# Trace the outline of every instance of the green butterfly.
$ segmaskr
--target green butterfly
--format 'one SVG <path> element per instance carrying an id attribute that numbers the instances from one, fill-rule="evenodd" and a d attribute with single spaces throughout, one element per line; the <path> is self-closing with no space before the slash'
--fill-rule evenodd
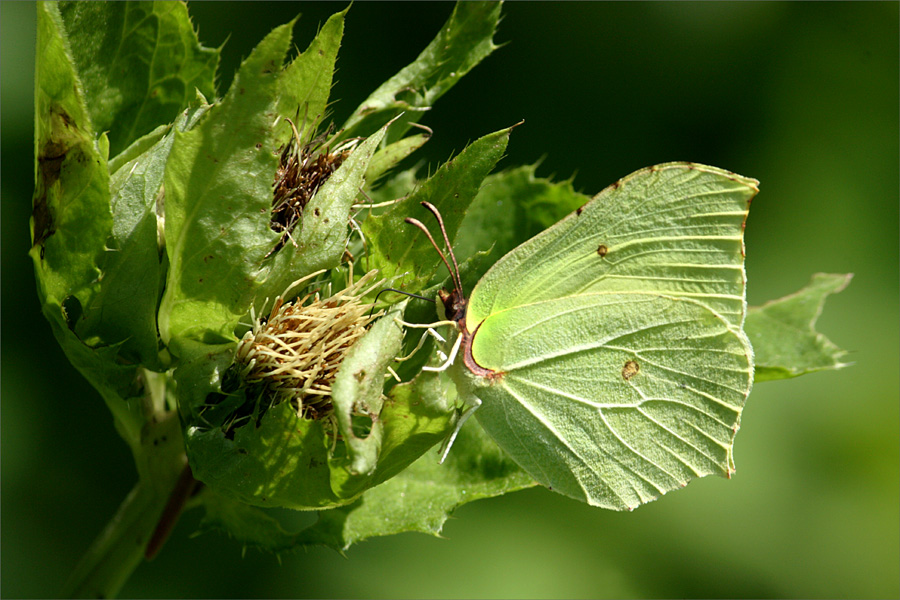
<path id="1" fill-rule="evenodd" d="M 753 378 L 752 348 L 742 329 L 746 308 L 743 233 L 750 202 L 759 182 L 717 168 L 689 163 L 669 163 L 640 170 L 605 189 L 582 208 L 505 255 L 478 282 L 467 301 L 463 296 L 457 268 L 452 270 L 456 290 L 440 294 L 445 314 L 459 326 L 458 347 L 463 357 L 452 365 L 451 375 L 469 408 L 458 421 L 457 430 L 473 412 L 486 432 L 536 481 L 559 493 L 600 507 L 629 510 L 711 472 L 729 477 L 734 470 L 732 444 Z M 427 232 L 422 223 L 406 219 Z"/>

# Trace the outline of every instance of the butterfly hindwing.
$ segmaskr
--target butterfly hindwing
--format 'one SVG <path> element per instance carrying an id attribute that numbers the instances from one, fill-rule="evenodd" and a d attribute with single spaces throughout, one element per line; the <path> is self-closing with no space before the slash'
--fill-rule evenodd
<path id="1" fill-rule="evenodd" d="M 631 508 L 687 483 L 690 479 L 713 473 L 728 475 L 732 471 L 731 447 L 751 381 L 750 349 L 741 333 L 733 330 L 724 319 L 696 301 L 644 293 L 593 293 L 525 305 L 492 315 L 481 324 L 472 347 L 476 362 L 501 374 L 495 380 L 475 390 L 484 403 L 475 414 L 487 432 L 539 482 L 559 492 L 595 505 L 619 509 Z"/>

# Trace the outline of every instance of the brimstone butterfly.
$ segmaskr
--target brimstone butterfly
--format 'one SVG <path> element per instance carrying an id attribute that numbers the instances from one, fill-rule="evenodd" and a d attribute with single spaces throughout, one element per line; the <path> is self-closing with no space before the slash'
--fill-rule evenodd
<path id="1" fill-rule="evenodd" d="M 446 317 L 458 323 L 461 358 L 450 368 L 459 391 L 470 407 L 458 424 L 474 411 L 484 430 L 536 481 L 558 492 L 590 504 L 615 509 L 631 509 L 711 472 L 727 476 L 733 472 L 732 444 L 752 381 L 752 349 L 742 329 L 746 309 L 743 232 L 750 202 L 759 182 L 717 168 L 688 163 L 669 163 L 640 170 L 605 189 L 577 211 L 508 253 L 488 270 L 465 301 L 456 269 L 453 293 L 441 293 Z"/>

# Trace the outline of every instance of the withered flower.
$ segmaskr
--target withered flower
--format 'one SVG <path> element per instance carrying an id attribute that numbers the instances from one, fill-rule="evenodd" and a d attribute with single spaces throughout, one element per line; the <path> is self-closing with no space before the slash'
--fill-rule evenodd
<path id="1" fill-rule="evenodd" d="M 371 271 L 344 289 L 326 298 L 321 298 L 317 292 L 285 304 L 283 295 L 277 298 L 267 318 L 255 321 L 252 329 L 243 336 L 236 351 L 235 362 L 239 369 L 239 376 L 244 385 L 261 385 L 269 399 L 269 405 L 289 400 L 302 418 L 321 419 L 330 416 L 333 409 L 331 395 L 332 385 L 342 361 L 354 344 L 366 331 L 368 325 L 382 313 L 371 314 L 372 304 L 362 301 L 363 297 L 383 282 L 371 283 L 377 271 Z"/>
<path id="2" fill-rule="evenodd" d="M 358 139 L 343 140 L 332 152 L 328 138 L 331 133 L 331 127 L 321 135 L 304 140 L 291 119 L 286 119 L 292 128 L 293 136 L 281 153 L 280 163 L 275 175 L 273 206 L 271 215 L 270 226 L 273 231 L 282 233 L 280 240 L 267 256 L 272 255 L 284 246 L 299 221 L 306 206 L 318 190 L 341 165 L 359 141 Z"/>

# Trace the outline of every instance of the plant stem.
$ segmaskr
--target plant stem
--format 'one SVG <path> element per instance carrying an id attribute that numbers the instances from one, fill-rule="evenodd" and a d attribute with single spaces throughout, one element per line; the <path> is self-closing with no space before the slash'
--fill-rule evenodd
<path id="1" fill-rule="evenodd" d="M 149 541 L 146 546 L 144 555 L 147 560 L 152 560 L 159 551 L 171 533 L 192 494 L 198 489 L 199 482 L 194 479 L 189 464 L 185 464 L 181 474 L 166 504 Z"/>
<path id="2" fill-rule="evenodd" d="M 140 479 L 122 503 L 116 513 L 88 550 L 73 572 L 63 590 L 63 597 L 89 598 L 109 598 L 115 596 L 144 558 L 148 544 L 156 531 L 162 514 L 174 495 L 181 499 L 179 504 L 183 505 L 185 495 L 183 481 L 187 471 L 187 481 L 193 483 L 187 463 L 177 414 L 173 411 L 152 417 L 144 427 L 135 458 Z M 167 520 L 165 535 L 174 525 L 174 517 Z M 165 540 L 162 535 L 155 549 Z"/>
<path id="3" fill-rule="evenodd" d="M 147 483 L 139 481 L 123 502 L 114 516 L 88 550 L 70 577 L 63 591 L 63 597 L 84 598 L 107 598 L 114 597 L 143 559 L 145 547 L 155 527 L 164 503 Z"/>

